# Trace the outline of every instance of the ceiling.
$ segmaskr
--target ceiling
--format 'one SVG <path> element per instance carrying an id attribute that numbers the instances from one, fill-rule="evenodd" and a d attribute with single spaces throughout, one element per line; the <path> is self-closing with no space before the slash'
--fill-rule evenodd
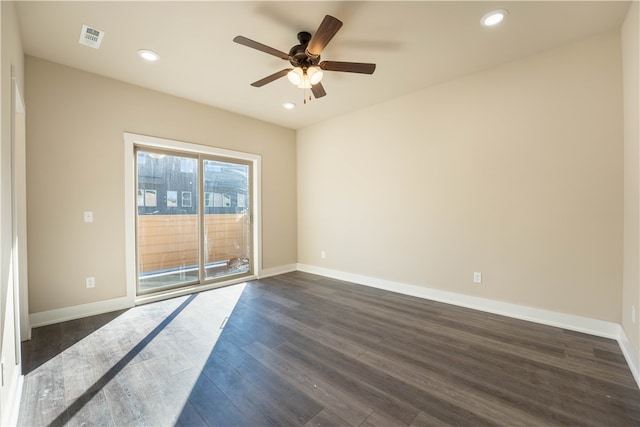
<path id="1" fill-rule="evenodd" d="M 500 2 L 438 2 L 358 1 L 354 2 L 206 1 L 66 2 L 46 1 L 42 2 L 16 2 L 23 46 L 26 54 L 202 103 L 290 128 L 297 129 L 464 75 L 485 69 L 621 26 L 628 8 L 629 2 L 596 1 Z M 303 103 L 304 91 L 292 85 L 285 77 L 259 88 L 251 87 L 250 83 L 289 66 L 287 61 L 235 43 L 231 40 L 239 34 L 287 53 L 297 42 L 296 35 L 300 30 L 314 33 L 326 13 L 340 19 L 345 24 L 321 54 L 323 60 L 377 63 L 374 75 L 326 72 L 322 82 L 328 96 Z M 78 43 L 83 23 L 106 32 L 101 48 L 97 50 Z M 487 28 L 480 25 L 480 19 L 486 12 L 499 8 L 509 10 L 508 18 L 497 27 Z M 137 49 L 150 49 L 159 53 L 161 60 L 149 64 L 136 56 Z M 294 110 L 285 110 L 281 105 L 288 101 L 298 105 Z"/>

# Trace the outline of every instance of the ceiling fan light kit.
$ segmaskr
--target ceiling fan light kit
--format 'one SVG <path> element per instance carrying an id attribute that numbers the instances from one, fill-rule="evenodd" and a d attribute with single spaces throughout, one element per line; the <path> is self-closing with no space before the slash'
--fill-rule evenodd
<path id="1" fill-rule="evenodd" d="M 299 88 L 308 89 L 317 84 L 322 80 L 323 74 L 322 70 L 316 66 L 311 66 L 307 68 L 296 67 L 287 73 L 288 80 Z"/>
<path id="2" fill-rule="evenodd" d="M 289 61 L 293 68 L 287 68 L 252 83 L 253 87 L 260 87 L 286 75 L 291 83 L 302 89 L 310 89 L 316 99 L 327 95 L 321 82 L 325 71 L 347 72 L 365 74 L 373 74 L 377 65 L 370 63 L 364 63 L 329 61 L 320 61 L 320 55 L 329 42 L 343 25 L 341 21 L 327 14 L 313 36 L 307 32 L 299 32 L 297 36 L 299 44 L 292 47 L 288 54 L 242 36 L 237 36 L 232 40 L 237 43 Z"/>

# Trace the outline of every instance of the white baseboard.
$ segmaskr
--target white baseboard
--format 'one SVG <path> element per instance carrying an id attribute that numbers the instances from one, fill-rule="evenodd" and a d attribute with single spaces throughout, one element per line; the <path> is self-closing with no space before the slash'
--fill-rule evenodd
<path id="1" fill-rule="evenodd" d="M 636 352 L 623 329 L 620 327 L 620 337 L 618 338 L 618 342 L 636 382 L 640 389 L 640 355 Z"/>
<path id="2" fill-rule="evenodd" d="M 132 308 L 135 304 L 133 299 L 129 297 L 121 297 L 112 299 L 68 307 L 30 314 L 30 323 L 32 328 L 43 326 L 66 321 L 105 313 L 125 309 Z"/>
<path id="3" fill-rule="evenodd" d="M 135 297 L 123 297 L 57 309 L 41 312 L 31 313 L 29 318 L 31 327 L 33 328 L 105 313 L 134 307 L 137 304 L 152 302 L 157 300 L 166 299 L 166 295 L 139 298 L 137 301 Z M 297 264 L 290 264 L 261 270 L 258 277 L 263 278 L 291 272 L 297 270 Z M 169 296 L 179 296 L 189 292 L 193 292 L 196 288 L 187 290 L 178 290 Z M 208 287 L 203 287 L 197 288 L 197 291 L 201 291 L 221 286 L 220 282 Z M 249 280 L 246 277 L 241 280 L 234 280 L 238 282 Z"/>
<path id="4" fill-rule="evenodd" d="M 568 314 L 514 304 L 424 287 L 386 280 L 373 277 L 344 272 L 305 264 L 298 264 L 298 270 L 327 277 L 426 299 L 482 311 L 574 331 L 617 340 L 633 375 L 640 388 L 640 365 L 638 355 L 627 338 L 620 324 Z"/>
<path id="5" fill-rule="evenodd" d="M 167 298 L 167 295 L 154 296 L 138 298 L 132 297 L 123 297 L 57 309 L 41 312 L 31 313 L 29 317 L 31 327 L 33 328 L 105 313 L 134 307 L 137 304 L 148 303 Z M 295 271 L 297 268 L 297 264 L 290 264 L 261 270 L 259 274 L 259 278 L 263 278 Z M 180 296 L 195 290 L 202 291 L 221 286 L 220 282 L 207 287 L 202 287 L 184 290 L 180 289 L 168 296 Z M 254 279 L 255 277 L 245 278 L 233 282 L 240 282 Z"/>
<path id="6" fill-rule="evenodd" d="M 618 339 L 620 326 L 614 323 L 540 309 L 478 297 L 386 280 L 307 265 L 299 264 L 298 270 L 311 273 L 395 292 L 491 313 L 519 319 L 609 338 Z"/>
<path id="7" fill-rule="evenodd" d="M 264 278 L 287 273 L 295 271 L 299 268 L 297 264 L 289 264 L 287 265 L 279 266 L 266 269 L 262 269 L 259 273 L 258 278 Z"/>

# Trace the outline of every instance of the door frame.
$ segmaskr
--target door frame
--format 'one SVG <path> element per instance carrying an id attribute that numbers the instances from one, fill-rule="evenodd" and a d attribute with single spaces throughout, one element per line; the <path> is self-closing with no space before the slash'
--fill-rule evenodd
<path id="1" fill-rule="evenodd" d="M 26 108 L 16 80 L 13 81 L 12 154 L 12 236 L 14 301 L 16 314 L 16 326 L 17 340 L 16 357 L 19 358 L 20 352 L 20 341 L 31 340 L 31 329 L 29 316 L 28 295 L 27 241 L 27 208 L 26 185 Z"/>

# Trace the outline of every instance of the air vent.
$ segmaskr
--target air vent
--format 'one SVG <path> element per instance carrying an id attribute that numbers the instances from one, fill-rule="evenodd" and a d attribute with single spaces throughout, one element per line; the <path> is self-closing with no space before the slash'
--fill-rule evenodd
<path id="1" fill-rule="evenodd" d="M 105 33 L 101 30 L 87 26 L 88 25 L 83 25 L 79 41 L 80 44 L 88 46 L 99 50 L 104 34 Z"/>

